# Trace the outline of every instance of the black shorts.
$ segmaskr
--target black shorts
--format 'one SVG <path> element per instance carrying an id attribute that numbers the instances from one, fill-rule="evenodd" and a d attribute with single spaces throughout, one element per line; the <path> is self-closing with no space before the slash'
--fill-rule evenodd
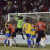
<path id="1" fill-rule="evenodd" d="M 14 32 L 12 35 L 11 33 L 11 37 L 16 37 L 16 33 Z"/>
<path id="2" fill-rule="evenodd" d="M 39 30 L 38 32 L 39 34 L 36 40 L 36 44 L 37 43 L 41 40 L 41 38 L 45 37 L 44 30 Z"/>
<path id="3" fill-rule="evenodd" d="M 44 30 L 39 30 L 38 33 L 39 33 L 39 37 L 43 37 L 41 38 L 45 37 Z"/>
<path id="4" fill-rule="evenodd" d="M 22 28 L 18 28 L 14 30 L 16 31 L 14 32 L 22 32 Z"/>

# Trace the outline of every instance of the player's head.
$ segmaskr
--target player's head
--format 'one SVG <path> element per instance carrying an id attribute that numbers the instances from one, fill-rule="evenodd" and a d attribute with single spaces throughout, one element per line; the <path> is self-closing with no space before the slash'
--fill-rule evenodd
<path id="1" fill-rule="evenodd" d="M 39 21 L 43 21 L 42 17 L 41 19 L 40 17 Z"/>
<path id="2" fill-rule="evenodd" d="M 7 28 L 9 25 L 6 25 Z"/>
<path id="3" fill-rule="evenodd" d="M 32 27 L 34 27 L 34 24 L 32 24 Z"/>
<path id="4" fill-rule="evenodd" d="M 22 16 L 18 16 L 18 19 L 23 19 L 23 17 Z"/>
<path id="5" fill-rule="evenodd" d="M 29 23 L 29 19 L 26 19 L 26 23 Z"/>
<path id="6" fill-rule="evenodd" d="M 20 16 L 18 16 L 18 19 L 20 19 Z"/>
<path id="7" fill-rule="evenodd" d="M 21 17 L 20 15 L 20 19 L 23 19 L 22 15 Z"/>

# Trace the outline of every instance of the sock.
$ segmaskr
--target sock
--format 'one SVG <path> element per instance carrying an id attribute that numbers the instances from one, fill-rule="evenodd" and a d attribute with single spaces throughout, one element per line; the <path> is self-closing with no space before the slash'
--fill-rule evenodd
<path id="1" fill-rule="evenodd" d="M 31 42 L 28 38 L 28 46 L 32 47 L 31 46 Z"/>
<path id="2" fill-rule="evenodd" d="M 24 36 L 22 32 L 21 34 L 23 39 L 24 39 Z"/>
<path id="3" fill-rule="evenodd" d="M 34 46 L 34 42 L 33 40 L 33 44 Z"/>
<path id="4" fill-rule="evenodd" d="M 9 45 L 9 38 L 8 40 L 8 47 Z"/>
<path id="5" fill-rule="evenodd" d="M 6 45 L 7 40 L 6 38 L 4 44 Z"/>
<path id="6" fill-rule="evenodd" d="M 39 41 L 38 43 L 38 48 L 39 46 Z"/>
<path id="7" fill-rule="evenodd" d="M 16 45 L 16 40 L 14 39 L 13 39 L 15 43 Z"/>
<path id="8" fill-rule="evenodd" d="M 9 39 L 9 46 L 12 46 L 12 39 Z"/>

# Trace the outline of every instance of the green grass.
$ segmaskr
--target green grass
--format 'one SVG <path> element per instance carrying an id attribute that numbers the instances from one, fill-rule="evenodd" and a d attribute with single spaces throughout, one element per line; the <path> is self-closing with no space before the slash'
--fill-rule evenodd
<path id="1" fill-rule="evenodd" d="M 36 48 L 29 48 L 28 49 L 27 44 L 18 44 L 18 46 L 16 48 L 14 44 L 12 47 L 6 46 L 8 47 L 4 47 L 3 44 L 0 44 L 0 50 L 50 50 L 50 45 L 46 45 L 46 48 L 40 48 L 42 47 Z"/>

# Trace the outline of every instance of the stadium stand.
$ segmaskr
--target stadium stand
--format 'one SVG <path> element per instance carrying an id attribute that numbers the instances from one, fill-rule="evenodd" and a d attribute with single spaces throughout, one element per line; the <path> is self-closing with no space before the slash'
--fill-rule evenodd
<path id="1" fill-rule="evenodd" d="M 8 13 L 15 13 L 20 12 L 20 13 L 33 12 L 49 12 L 50 10 L 50 0 L 0 0 L 0 6 L 2 10 L 2 12 L 3 14 Z"/>

